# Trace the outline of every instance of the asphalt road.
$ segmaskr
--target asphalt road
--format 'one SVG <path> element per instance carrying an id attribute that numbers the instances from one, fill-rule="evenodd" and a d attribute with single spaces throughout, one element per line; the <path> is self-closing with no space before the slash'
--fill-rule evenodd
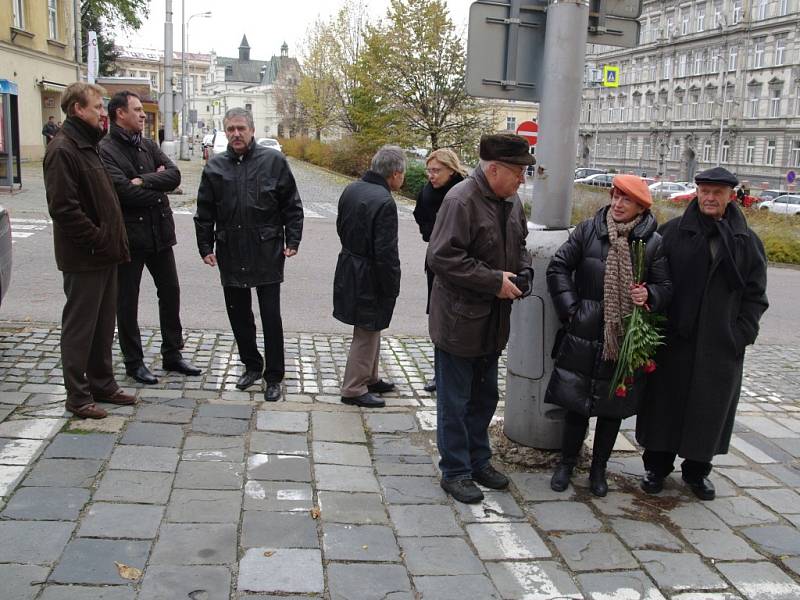
<path id="1" fill-rule="evenodd" d="M 304 234 L 299 254 L 286 262 L 285 282 L 282 287 L 282 307 L 285 331 L 292 332 L 346 333 L 351 329 L 332 318 L 332 282 L 339 246 L 335 225 L 335 209 L 339 194 L 350 180 L 293 160 L 292 165 L 306 210 Z M 0 320 L 58 322 L 63 304 L 62 279 L 53 259 L 52 229 L 47 220 L 43 186 L 34 179 L 40 170 L 28 168 L 26 192 L 10 197 L 0 196 L 0 203 L 11 208 L 12 226 L 15 232 L 12 284 L 0 310 Z M 175 214 L 178 242 L 175 249 L 182 292 L 182 321 L 186 328 L 208 328 L 224 330 L 229 328 L 217 271 L 201 262 L 196 249 L 191 211 L 192 203 L 191 190 L 196 189 L 198 165 L 190 165 L 184 173 L 187 195 L 182 200 L 186 206 Z M 401 292 L 389 332 L 394 335 L 427 336 L 427 321 L 425 313 L 426 285 L 422 267 L 426 248 L 410 215 L 411 203 L 401 199 L 399 206 L 399 239 L 402 268 Z M 800 268 L 770 267 L 768 293 L 771 305 L 762 322 L 759 343 L 780 344 L 800 344 Z M 140 325 L 158 326 L 157 300 L 152 280 L 144 274 L 140 301 Z M 177 205 L 182 198 L 174 196 Z"/>

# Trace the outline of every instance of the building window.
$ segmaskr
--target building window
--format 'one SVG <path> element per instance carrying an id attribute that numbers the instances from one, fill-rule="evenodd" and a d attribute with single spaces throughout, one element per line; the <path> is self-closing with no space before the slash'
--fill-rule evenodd
<path id="1" fill-rule="evenodd" d="M 703 65 L 705 61 L 705 52 L 696 51 L 694 57 L 694 65 L 693 74 L 698 75 L 702 74 L 703 70 Z"/>
<path id="2" fill-rule="evenodd" d="M 681 11 L 681 35 L 687 35 L 689 31 L 689 27 L 690 7 L 684 7 Z"/>
<path id="3" fill-rule="evenodd" d="M 675 93 L 675 119 L 683 119 L 683 103 L 684 97 L 683 93 Z"/>
<path id="4" fill-rule="evenodd" d="M 764 66 L 765 41 L 763 37 L 759 39 L 754 41 L 753 54 L 753 68 L 760 68 Z"/>
<path id="5" fill-rule="evenodd" d="M 687 68 L 687 54 L 684 53 L 679 56 L 678 71 L 678 77 L 685 77 Z"/>
<path id="6" fill-rule="evenodd" d="M 714 7 L 714 27 L 720 27 L 722 24 L 722 10 L 723 6 L 722 0 L 714 0 L 713 9 Z"/>
<path id="7" fill-rule="evenodd" d="M 759 99 L 760 93 L 759 86 L 751 86 L 749 91 L 749 95 L 748 106 L 749 104 L 748 116 L 751 118 L 757 118 L 759 115 Z"/>
<path id="8" fill-rule="evenodd" d="M 789 166 L 794 167 L 800 167 L 800 140 L 794 140 L 790 149 Z"/>
<path id="9" fill-rule="evenodd" d="M 709 72 L 713 73 L 717 73 L 719 70 L 720 48 L 712 48 L 710 55 Z"/>
<path id="10" fill-rule="evenodd" d="M 158 89 L 158 72 L 151 72 L 150 75 L 151 86 L 155 89 Z"/>
<path id="11" fill-rule="evenodd" d="M 671 78 L 672 72 L 671 74 L 672 68 L 672 59 L 669 55 L 663 58 L 662 71 L 662 78 L 667 79 Z"/>
<path id="12" fill-rule="evenodd" d="M 733 46 L 729 48 L 729 52 L 728 63 L 727 68 L 728 72 L 736 72 L 738 53 L 738 46 Z"/>
<path id="13" fill-rule="evenodd" d="M 780 66 L 784 64 L 785 58 L 786 45 L 787 37 L 785 34 L 780 36 L 776 36 L 775 47 L 774 62 L 774 66 Z"/>
<path id="14" fill-rule="evenodd" d="M 695 12 L 696 31 L 700 32 L 704 31 L 705 9 L 705 6 L 701 4 L 697 4 Z"/>
<path id="15" fill-rule="evenodd" d="M 675 161 L 679 160 L 680 156 L 680 142 L 676 140 L 676 141 L 673 142 L 671 153 L 671 160 Z"/>
<path id="16" fill-rule="evenodd" d="M 25 22 L 24 21 L 24 0 L 12 0 L 13 26 L 19 29 L 24 29 Z"/>
<path id="17" fill-rule="evenodd" d="M 674 16 L 673 11 L 669 11 L 666 15 L 666 23 L 665 30 L 666 38 L 669 39 L 674 33 Z"/>
<path id="18" fill-rule="evenodd" d="M 702 158 L 703 162 L 711 162 L 711 150 L 712 146 L 710 141 L 706 140 L 703 147 L 703 151 Z"/>
<path id="19" fill-rule="evenodd" d="M 768 140 L 767 142 L 766 151 L 765 164 L 770 165 L 775 165 L 776 144 L 776 140 Z"/>
<path id="20" fill-rule="evenodd" d="M 771 89 L 770 104 L 770 117 L 776 118 L 781 116 L 781 105 L 782 87 L 776 87 Z"/>
<path id="21" fill-rule="evenodd" d="M 651 145 L 650 140 L 646 138 L 643 145 L 642 156 L 643 160 L 651 160 Z M 798 142 L 798 153 L 800 153 L 800 142 Z"/>
<path id="22" fill-rule="evenodd" d="M 755 142 L 752 140 L 747 140 L 746 144 L 745 153 L 745 158 L 744 162 L 747 164 L 753 164 L 755 156 Z"/>
<path id="23" fill-rule="evenodd" d="M 692 92 L 690 95 L 690 119 L 698 119 L 700 115 L 699 114 L 699 92 Z"/>
<path id="24" fill-rule="evenodd" d="M 789 2 L 789 0 L 779 0 L 779 16 L 784 16 L 788 14 Z"/>
<path id="25" fill-rule="evenodd" d="M 58 13 L 57 0 L 48 0 L 48 13 L 49 35 L 50 39 L 57 40 L 58 38 Z"/>
<path id="26" fill-rule="evenodd" d="M 246 103 L 245 106 L 245 110 L 251 112 L 252 112 L 252 104 L 248 103 Z"/>
<path id="27" fill-rule="evenodd" d="M 511 131 L 515 131 L 516 129 L 516 117 L 514 116 L 507 116 L 506 121 L 506 130 Z"/>
<path id="28" fill-rule="evenodd" d="M 757 20 L 763 20 L 767 18 L 767 9 L 769 0 L 757 0 Z"/>
<path id="29" fill-rule="evenodd" d="M 734 25 L 738 24 L 741 20 L 742 16 L 742 0 L 733 0 L 733 19 L 732 24 Z"/>
<path id="30" fill-rule="evenodd" d="M 714 103 L 715 105 L 716 89 L 714 88 L 708 88 L 705 92 L 705 109 L 704 118 L 709 119 L 713 117 Z"/>
<path id="31" fill-rule="evenodd" d="M 720 163 L 729 163 L 730 145 L 729 141 L 725 140 L 722 145 L 722 149 L 720 159 Z"/>

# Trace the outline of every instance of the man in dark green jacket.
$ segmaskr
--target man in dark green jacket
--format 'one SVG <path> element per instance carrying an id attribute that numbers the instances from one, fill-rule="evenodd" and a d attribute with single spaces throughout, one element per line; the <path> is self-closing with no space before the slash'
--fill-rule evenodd
<path id="1" fill-rule="evenodd" d="M 61 108 L 68 116 L 61 131 L 47 147 L 43 167 L 49 213 L 53 221 L 53 236 L 56 262 L 63 275 L 66 302 L 62 314 L 61 353 L 64 384 L 67 392 L 66 409 L 80 418 L 104 418 L 108 413 L 94 402 L 126 405 L 135 403 L 135 398 L 122 390 L 116 382 L 113 371 L 112 348 L 116 310 L 117 265 L 130 260 L 123 218 L 113 184 L 99 157 L 97 145 L 103 134 L 101 122 L 106 113 L 103 104 L 104 89 L 96 85 L 79 82 L 67 87 L 62 96 Z"/>

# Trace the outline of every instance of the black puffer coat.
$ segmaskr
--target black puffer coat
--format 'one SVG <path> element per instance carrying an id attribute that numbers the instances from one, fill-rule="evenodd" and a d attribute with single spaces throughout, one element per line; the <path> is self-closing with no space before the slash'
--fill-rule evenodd
<path id="1" fill-rule="evenodd" d="M 434 188 L 429 181 L 419 192 L 414 210 L 413 215 L 419 227 L 420 232 L 424 241 L 428 243 L 435 224 L 437 214 L 446 195 L 452 187 L 464 180 L 463 176 L 456 172 L 454 172 L 446 183 L 439 188 Z"/>
<path id="2" fill-rule="evenodd" d="M 609 248 L 609 241 L 605 215 L 610 207 L 603 207 L 594 217 L 579 224 L 551 261 L 547 270 L 547 285 L 558 315 L 564 326 L 559 333 L 554 350 L 555 364 L 544 400 L 583 415 L 624 418 L 636 413 L 638 403 L 644 389 L 644 375 L 638 374 L 626 397 L 609 399 L 609 387 L 616 364 L 602 359 L 604 324 L 603 306 L 605 263 Z M 642 240 L 647 244 L 645 253 L 646 267 L 645 280 L 648 292 L 648 304 L 653 311 L 663 312 L 671 299 L 672 289 L 667 262 L 662 253 L 661 236 L 656 232 L 657 222 L 649 210 L 629 236 L 629 241 Z"/>
<path id="3" fill-rule="evenodd" d="M 142 137 L 141 144 L 137 147 L 124 140 L 117 126 L 112 125 L 110 133 L 99 143 L 100 153 L 105 167 L 114 183 L 123 213 L 131 254 L 146 254 L 159 252 L 176 244 L 175 226 L 167 193 L 177 188 L 181 181 L 181 174 L 175 164 L 165 155 L 154 141 Z M 131 184 L 133 178 L 141 178 L 143 183 L 139 185 Z M 156 170 L 163 166 L 162 172 Z"/>
<path id="4" fill-rule="evenodd" d="M 342 193 L 338 205 L 337 230 L 342 246 L 335 271 L 333 300 L 334 308 L 333 315 L 337 320 L 371 331 L 379 331 L 388 327 L 392 317 L 396 299 L 399 294 L 401 273 L 398 249 L 398 225 L 397 208 L 386 180 L 372 171 L 368 171 L 361 180 L 349 184 Z"/>
<path id="5" fill-rule="evenodd" d="M 303 227 L 303 208 L 289 164 L 281 152 L 252 143 L 245 154 L 239 156 L 229 147 L 227 151 L 213 157 L 204 168 L 197 198 L 197 210 L 194 218 L 199 252 L 202 258 L 214 252 L 215 244 L 222 285 L 232 287 L 250 287 L 282 282 L 285 257 L 283 253 L 285 248 L 299 248 Z"/>

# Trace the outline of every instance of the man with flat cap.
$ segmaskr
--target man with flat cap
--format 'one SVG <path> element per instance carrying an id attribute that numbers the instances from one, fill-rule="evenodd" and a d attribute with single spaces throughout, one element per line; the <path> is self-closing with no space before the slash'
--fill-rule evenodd
<path id="1" fill-rule="evenodd" d="M 766 294 L 767 261 L 761 240 L 748 226 L 742 211 L 733 200 L 737 178 L 724 168 L 716 167 L 696 175 L 697 194 L 680 217 L 670 220 L 660 228 L 663 239 L 662 249 L 669 262 L 674 295 L 668 313 L 665 344 L 656 355 L 657 370 L 649 376 L 646 394 L 638 412 L 636 438 L 644 448 L 643 462 L 646 472 L 641 483 L 643 491 L 653 494 L 660 492 L 677 456 L 682 457 L 682 478 L 698 498 L 711 501 L 715 496 L 714 486 L 708 479 L 714 455 L 727 453 L 740 392 L 745 348 L 757 339 L 760 318 L 768 306 Z"/>
<path id="2" fill-rule="evenodd" d="M 509 339 L 511 303 L 529 289 L 533 274 L 530 256 L 526 250 L 527 220 L 516 190 L 525 180 L 526 167 L 534 162 L 525 139 L 513 134 L 483 135 L 480 142 L 480 161 L 471 176 L 452 188 L 444 198 L 429 243 L 426 262 L 435 275 L 430 301 L 429 332 L 435 347 L 435 375 L 437 394 L 437 444 L 441 456 L 442 488 L 460 502 L 472 503 L 482 501 L 483 494 L 476 484 L 501 490 L 509 485 L 507 477 L 492 467 L 488 428 L 498 402 L 498 359 Z"/>

